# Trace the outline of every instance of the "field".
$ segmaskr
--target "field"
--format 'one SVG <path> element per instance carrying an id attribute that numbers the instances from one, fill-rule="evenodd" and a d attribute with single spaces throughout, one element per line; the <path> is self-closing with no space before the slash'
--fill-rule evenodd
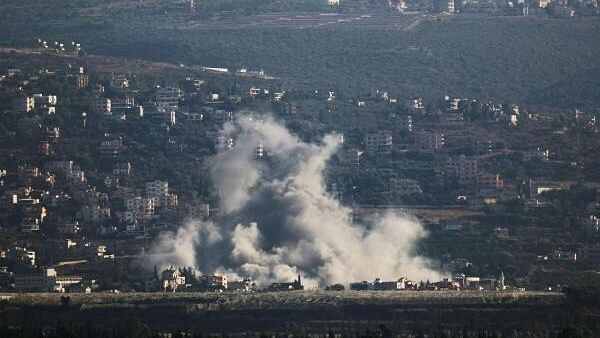
<path id="1" fill-rule="evenodd" d="M 81 294 L 0 294 L 0 324 L 15 323 L 37 327 L 52 327 L 57 321 L 76 324 L 92 322 L 98 326 L 120 327 L 121 323 L 132 318 L 147 324 L 153 330 L 174 330 L 185 328 L 194 332 L 239 334 L 262 331 L 296 333 L 326 333 L 330 330 L 354 334 L 384 327 L 400 334 L 406 334 L 411 332 L 458 331 L 478 332 L 483 329 L 493 332 L 557 332 L 568 325 L 579 325 L 583 328 L 589 327 L 599 315 L 592 311 L 578 311 L 563 294 L 544 292 L 446 292 L 442 291 L 422 292 L 350 292 L 299 291 L 275 293 L 187 293 L 167 294 L 163 293 Z M 23 318 L 36 318 L 29 321 Z"/>
<path id="2" fill-rule="evenodd" d="M 364 291 L 293 291 L 295 292 L 221 293 L 94 293 L 90 294 L 76 293 L 71 294 L 39 293 L 0 294 L 0 301 L 7 305 L 20 306 L 26 305 L 33 306 L 50 306 L 61 305 L 63 297 L 69 297 L 71 306 L 79 306 L 84 309 L 102 305 L 119 307 L 125 305 L 161 304 L 218 305 L 216 308 L 212 306 L 205 306 L 204 310 L 241 310 L 271 308 L 282 308 L 303 306 L 308 307 L 315 305 L 328 305 L 337 307 L 348 305 L 411 305 L 415 306 L 438 305 L 507 305 L 511 304 L 530 305 L 538 304 L 553 305 L 563 304 L 567 301 L 562 293 L 534 291 L 508 291 L 504 292 L 488 291 L 405 291 L 401 292 L 383 291 L 374 292 Z"/>

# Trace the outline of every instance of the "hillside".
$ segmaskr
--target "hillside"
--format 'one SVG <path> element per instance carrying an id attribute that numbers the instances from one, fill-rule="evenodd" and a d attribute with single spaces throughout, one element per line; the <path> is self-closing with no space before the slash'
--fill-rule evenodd
<path id="1" fill-rule="evenodd" d="M 600 104 L 600 97 L 588 88 L 600 77 L 596 57 L 600 52 L 596 37 L 600 34 L 600 20 L 580 18 L 576 20 L 523 17 L 456 16 L 450 17 L 393 14 L 379 11 L 365 12 L 296 14 L 292 13 L 254 14 L 226 16 L 219 14 L 207 18 L 189 13 L 185 6 L 164 5 L 165 1 L 129 2 L 94 1 L 82 2 L 72 0 L 60 6 L 54 1 L 34 5 L 28 14 L 17 15 L 19 6 L 14 0 L 1 5 L 0 28 L 4 32 L 0 44 L 6 46 L 32 46 L 38 35 L 50 41 L 79 41 L 88 53 L 131 57 L 159 61 L 236 68 L 264 68 L 270 75 L 291 80 L 293 84 L 326 89 L 342 89 L 357 93 L 365 93 L 379 88 L 405 96 L 419 95 L 433 97 L 449 94 L 461 97 L 493 97 L 505 100 L 525 100 L 530 103 L 570 106 L 583 104 L 592 107 Z"/>

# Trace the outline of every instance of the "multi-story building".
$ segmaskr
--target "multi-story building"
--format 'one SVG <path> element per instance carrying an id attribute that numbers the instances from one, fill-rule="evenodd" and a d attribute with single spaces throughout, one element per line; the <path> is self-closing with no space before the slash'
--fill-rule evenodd
<path id="1" fill-rule="evenodd" d="M 445 134 L 441 132 L 427 132 L 423 131 L 418 133 L 416 137 L 416 148 L 423 150 L 433 150 L 443 148 L 445 144 Z"/>
<path id="2" fill-rule="evenodd" d="M 111 99 L 105 98 L 98 98 L 91 101 L 89 109 L 93 112 L 105 115 L 111 115 L 112 113 L 112 103 Z"/>
<path id="3" fill-rule="evenodd" d="M 365 137 L 365 146 L 368 151 L 387 152 L 391 151 L 393 141 L 392 137 L 392 133 L 388 131 L 379 131 L 375 133 L 368 133 Z"/>
<path id="4" fill-rule="evenodd" d="M 24 96 L 26 97 L 21 97 L 13 98 L 12 101 L 12 107 L 14 111 L 20 113 L 24 113 L 29 112 L 33 110 L 35 106 L 35 101 L 33 97 L 32 97 Z"/>
<path id="5" fill-rule="evenodd" d="M 129 176 L 131 172 L 132 167 L 130 163 L 128 162 L 126 163 L 118 163 L 114 165 L 113 166 L 113 175 L 116 176 Z"/>
<path id="6" fill-rule="evenodd" d="M 179 108 L 179 100 L 183 97 L 183 93 L 180 89 L 173 87 L 166 87 L 158 90 L 156 94 L 156 107 L 159 112 L 173 111 L 177 111 Z"/>
<path id="7" fill-rule="evenodd" d="M 476 158 L 466 157 L 465 155 L 461 155 L 458 157 L 450 157 L 446 162 L 443 169 L 444 175 L 448 178 L 457 180 L 459 184 L 469 184 L 476 183 L 479 173 L 478 166 L 478 162 Z"/>
<path id="8" fill-rule="evenodd" d="M 75 85 L 78 90 L 81 90 L 87 88 L 89 85 L 89 76 L 86 74 L 81 73 L 75 75 L 74 78 Z"/>
<path id="9" fill-rule="evenodd" d="M 147 182 L 145 185 L 145 190 L 146 196 L 151 197 L 156 197 L 168 195 L 169 191 L 169 189 L 168 182 L 164 181 L 156 180 L 158 181 Z"/>
<path id="10" fill-rule="evenodd" d="M 477 186 L 483 189 L 494 189 L 499 190 L 503 189 L 504 185 L 504 181 L 499 175 L 480 173 L 477 178 Z"/>
<path id="11" fill-rule="evenodd" d="M 389 178 L 389 189 L 390 193 L 401 195 L 418 195 L 422 194 L 422 190 L 419 184 L 416 180 L 404 178 Z"/>

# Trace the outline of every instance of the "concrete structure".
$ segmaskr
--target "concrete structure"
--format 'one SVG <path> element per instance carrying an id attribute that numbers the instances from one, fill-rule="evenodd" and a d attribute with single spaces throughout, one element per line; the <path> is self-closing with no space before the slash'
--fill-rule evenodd
<path id="1" fill-rule="evenodd" d="M 27 96 L 25 97 L 20 97 L 12 99 L 12 109 L 16 112 L 21 113 L 25 113 L 29 112 L 33 110 L 35 106 L 35 101 L 33 97 L 29 97 Z"/>
<path id="2" fill-rule="evenodd" d="M 98 98 L 91 101 L 89 109 L 93 112 L 105 115 L 111 115 L 112 113 L 112 102 L 110 99 L 104 98 Z"/>
<path id="3" fill-rule="evenodd" d="M 461 155 L 456 158 L 450 157 L 446 162 L 443 169 L 444 175 L 448 178 L 457 180 L 459 184 L 469 184 L 476 183 L 479 173 L 478 167 L 478 163 L 477 159 Z"/>

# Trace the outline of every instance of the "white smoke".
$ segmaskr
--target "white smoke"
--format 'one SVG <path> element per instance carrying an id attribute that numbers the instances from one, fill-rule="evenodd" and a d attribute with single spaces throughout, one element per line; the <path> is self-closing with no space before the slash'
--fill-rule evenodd
<path id="1" fill-rule="evenodd" d="M 171 254 L 159 256 L 159 262 L 168 265 L 192 266 L 204 273 L 220 272 L 239 277 L 250 276 L 261 286 L 276 281 L 291 281 L 300 273 L 306 280 L 323 285 L 331 283 L 371 280 L 377 277 L 393 280 L 404 276 L 418 280 L 440 278 L 440 273 L 433 269 L 429 260 L 415 254 L 415 244 L 427 234 L 418 221 L 404 214 L 389 212 L 372 216 L 363 223 L 353 223 L 352 211 L 327 194 L 323 177 L 327 162 L 340 146 L 339 138 L 334 135 L 325 136 L 319 144 L 306 143 L 290 133 L 286 128 L 269 117 L 260 119 L 245 117 L 235 124 L 226 124 L 225 131 L 236 140 L 233 148 L 215 156 L 210 163 L 211 177 L 220 197 L 220 212 L 213 222 L 192 221 L 175 232 L 162 235 L 153 251 Z M 263 160 L 255 158 L 257 144 L 262 144 L 267 154 Z"/>

